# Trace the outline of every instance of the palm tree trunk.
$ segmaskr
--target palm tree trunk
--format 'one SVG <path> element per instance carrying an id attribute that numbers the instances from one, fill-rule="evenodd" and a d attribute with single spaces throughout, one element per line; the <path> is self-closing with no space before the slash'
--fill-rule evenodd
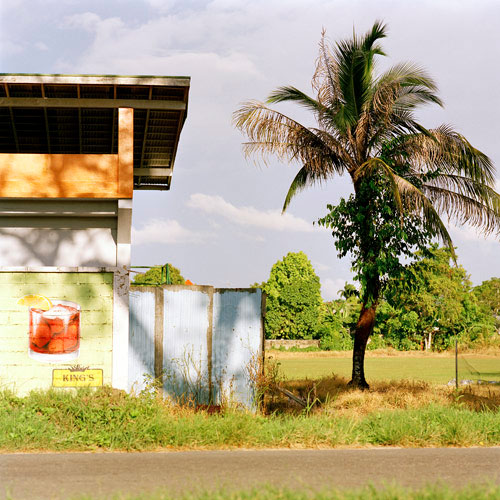
<path id="1" fill-rule="evenodd" d="M 367 342 L 370 335 L 372 334 L 375 322 L 376 307 L 376 303 L 367 308 L 365 303 L 363 304 L 358 321 L 356 325 L 354 339 L 353 357 L 352 378 L 348 385 L 350 386 L 362 389 L 368 389 L 369 386 L 365 379 L 364 368 L 364 360 Z"/>

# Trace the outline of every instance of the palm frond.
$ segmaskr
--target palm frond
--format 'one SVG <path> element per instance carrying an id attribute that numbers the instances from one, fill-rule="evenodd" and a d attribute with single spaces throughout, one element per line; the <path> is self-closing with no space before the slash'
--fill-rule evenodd
<path id="1" fill-rule="evenodd" d="M 318 122 L 328 129 L 331 129 L 331 122 L 336 120 L 334 114 L 329 107 L 325 106 L 319 101 L 312 98 L 294 87 L 288 86 L 283 86 L 273 91 L 269 96 L 266 102 L 269 104 L 292 101 L 313 112 Z"/>
<path id="2" fill-rule="evenodd" d="M 272 154 L 285 161 L 298 161 L 303 165 L 307 165 L 310 170 L 322 175 L 328 176 L 334 173 L 342 174 L 349 166 L 348 162 L 349 157 L 342 152 L 342 146 L 336 142 L 333 137 L 327 135 L 328 143 L 323 140 L 324 134 L 320 131 L 308 128 L 283 114 L 268 108 L 262 103 L 254 101 L 249 101 L 233 114 L 234 124 L 246 134 L 251 141 L 243 145 L 246 156 L 259 152 L 265 161 L 267 155 Z"/>
<path id="3" fill-rule="evenodd" d="M 495 181 L 494 166 L 488 156 L 475 148 L 461 135 L 448 126 L 444 125 L 428 131 L 432 135 L 416 134 L 401 138 L 401 150 L 410 160 L 415 170 L 422 172 L 435 170 L 445 174 L 450 173 L 462 175 L 489 186 L 493 186 Z"/>
<path id="4" fill-rule="evenodd" d="M 431 103 L 442 105 L 441 101 L 436 94 L 437 86 L 424 70 L 414 64 L 403 63 L 394 66 L 387 71 L 379 78 L 374 83 L 370 97 L 366 103 L 365 114 L 370 117 L 370 122 L 361 133 L 364 147 L 370 149 L 391 136 L 405 135 L 418 132 L 430 135 L 415 119 L 412 112 L 414 108 L 422 104 Z"/>
<path id="5" fill-rule="evenodd" d="M 410 182 L 402 177 L 395 174 L 394 177 L 400 193 L 401 199 L 407 213 L 420 214 L 422 218 L 424 225 L 431 234 L 439 238 L 449 249 L 455 262 L 456 262 L 456 256 L 452 239 L 448 231 L 431 199 L 427 197 L 425 193 Z"/>
<path id="6" fill-rule="evenodd" d="M 437 85 L 424 69 L 412 63 L 401 63 L 392 67 L 378 78 L 373 87 L 373 93 L 370 105 L 375 112 L 385 115 L 391 112 L 394 106 L 407 107 L 414 107 L 419 104 L 432 103 L 442 106 L 443 103 L 436 93 L 437 89 Z"/>
<path id="7" fill-rule="evenodd" d="M 427 195 L 429 199 L 433 204 L 438 212 L 444 214 L 451 220 L 460 225 L 467 224 L 477 228 L 486 234 L 495 233 L 500 233 L 500 196 L 493 189 L 489 188 L 483 190 L 483 196 L 482 200 L 479 196 L 469 196 L 466 194 L 441 187 L 426 184 L 422 189 Z"/>
<path id="8" fill-rule="evenodd" d="M 318 57 L 316 61 L 316 65 L 315 72 L 312 79 L 312 88 L 316 91 L 318 101 L 333 111 L 338 109 L 340 101 L 340 89 L 338 79 L 338 69 L 336 65 L 335 58 L 327 42 L 325 29 L 323 30 L 321 39 L 319 43 L 320 48 Z"/>
<path id="9" fill-rule="evenodd" d="M 303 166 L 299 171 L 293 180 L 288 190 L 282 209 L 282 213 L 284 213 L 288 207 L 293 197 L 301 191 L 310 186 L 316 183 L 321 183 L 322 180 L 324 180 L 323 176 L 315 174 L 314 172 L 306 166 Z"/>
<path id="10" fill-rule="evenodd" d="M 291 86 L 282 86 L 271 92 L 266 102 L 269 104 L 282 102 L 293 101 L 316 113 L 322 108 L 319 102 L 309 96 L 296 88 Z"/>
<path id="11" fill-rule="evenodd" d="M 378 40 L 385 37 L 385 25 L 377 21 L 369 32 L 360 40 L 355 36 L 350 39 L 342 40 L 336 44 L 334 55 L 338 84 L 340 88 L 343 109 L 342 113 L 345 129 L 355 125 L 359 119 L 368 97 L 371 93 L 373 61 L 375 55 L 385 55 L 380 46 L 376 44 Z"/>

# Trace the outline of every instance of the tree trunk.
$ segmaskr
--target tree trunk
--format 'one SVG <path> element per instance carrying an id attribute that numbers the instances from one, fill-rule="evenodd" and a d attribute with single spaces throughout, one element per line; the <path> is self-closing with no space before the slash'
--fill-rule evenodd
<path id="1" fill-rule="evenodd" d="M 367 308 L 363 304 L 355 330 L 354 340 L 353 357 L 352 378 L 348 385 L 351 386 L 362 389 L 368 389 L 369 386 L 365 379 L 364 370 L 364 360 L 367 342 L 370 335 L 372 334 L 375 322 L 376 304 L 375 304 Z"/>

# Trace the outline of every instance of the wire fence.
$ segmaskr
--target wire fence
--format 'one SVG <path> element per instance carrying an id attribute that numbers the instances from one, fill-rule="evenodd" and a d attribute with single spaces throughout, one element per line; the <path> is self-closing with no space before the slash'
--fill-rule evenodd
<path id="1" fill-rule="evenodd" d="M 484 363 L 478 363 L 476 355 L 473 359 L 467 351 L 461 352 L 460 346 L 456 343 L 455 346 L 455 378 L 449 382 L 449 385 L 454 385 L 458 388 L 460 386 L 476 384 L 483 384 L 500 385 L 500 357 L 491 356 L 486 358 Z"/>

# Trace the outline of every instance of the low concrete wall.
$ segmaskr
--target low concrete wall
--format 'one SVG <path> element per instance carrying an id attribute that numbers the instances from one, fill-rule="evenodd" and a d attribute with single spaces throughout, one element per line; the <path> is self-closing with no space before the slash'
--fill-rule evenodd
<path id="1" fill-rule="evenodd" d="M 319 347 L 320 340 L 265 340 L 265 350 L 274 349 L 278 349 L 283 346 L 285 349 L 289 349 L 293 347 L 302 348 L 315 347 Z"/>

